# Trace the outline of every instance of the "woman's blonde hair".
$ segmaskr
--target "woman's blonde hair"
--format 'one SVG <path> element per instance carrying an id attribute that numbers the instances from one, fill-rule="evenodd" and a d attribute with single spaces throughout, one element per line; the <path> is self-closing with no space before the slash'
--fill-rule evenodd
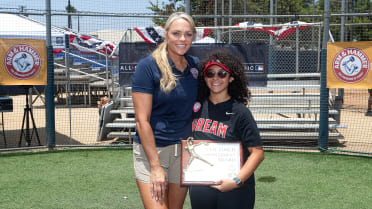
<path id="1" fill-rule="evenodd" d="M 159 45 L 154 51 L 152 55 L 156 62 L 161 73 L 160 86 L 161 90 L 166 93 L 168 93 L 176 87 L 176 83 L 177 79 L 173 73 L 172 74 L 172 69 L 170 65 L 169 64 L 167 48 L 167 41 L 165 41 Z M 182 12 L 178 12 L 171 14 L 165 25 L 165 31 L 166 35 L 169 31 L 169 28 L 172 23 L 176 20 L 180 18 L 181 18 L 189 22 L 192 27 L 193 31 L 194 39 L 196 33 L 195 24 L 191 16 L 186 13 Z"/>

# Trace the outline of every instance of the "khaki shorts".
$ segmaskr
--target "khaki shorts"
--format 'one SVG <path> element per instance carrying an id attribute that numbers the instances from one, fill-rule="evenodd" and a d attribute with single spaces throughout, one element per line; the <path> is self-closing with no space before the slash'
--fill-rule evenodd
<path id="1" fill-rule="evenodd" d="M 165 173 L 168 182 L 173 183 L 180 184 L 180 169 L 181 157 L 180 153 L 181 149 L 181 144 L 175 144 L 164 147 L 157 147 L 157 150 L 159 157 L 161 165 Z M 141 144 L 134 142 L 133 145 L 133 152 L 134 168 L 136 179 L 142 182 L 146 183 L 150 183 L 150 166 L 145 153 Z"/>

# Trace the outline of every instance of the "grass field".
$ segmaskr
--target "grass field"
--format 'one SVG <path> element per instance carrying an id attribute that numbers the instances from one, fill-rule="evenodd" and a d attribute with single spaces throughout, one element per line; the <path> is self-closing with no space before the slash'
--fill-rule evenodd
<path id="1" fill-rule="evenodd" d="M 36 208 L 41 209 L 66 208 L 78 209 L 83 208 L 123 208 L 132 209 L 143 208 L 135 182 L 133 173 L 132 154 L 131 149 L 113 148 L 106 149 L 90 149 L 29 152 L 0 153 L 0 208 Z M 261 209 L 299 209 L 315 208 L 334 209 L 364 209 L 371 208 L 372 202 L 372 158 L 337 155 L 333 155 L 322 153 L 300 153 L 272 151 L 265 151 L 265 160 L 256 172 L 256 208 Z M 184 208 L 191 208 L 187 199 Z"/>

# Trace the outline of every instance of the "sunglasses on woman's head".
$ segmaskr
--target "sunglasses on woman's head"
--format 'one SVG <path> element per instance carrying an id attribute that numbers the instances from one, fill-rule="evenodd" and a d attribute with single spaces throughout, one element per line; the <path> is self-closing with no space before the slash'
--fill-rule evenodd
<path id="1" fill-rule="evenodd" d="M 211 70 L 207 70 L 205 74 L 206 77 L 208 78 L 212 78 L 217 74 L 218 77 L 222 79 L 226 77 L 228 73 L 229 72 L 227 72 L 224 70 L 219 70 L 218 72 Z"/>

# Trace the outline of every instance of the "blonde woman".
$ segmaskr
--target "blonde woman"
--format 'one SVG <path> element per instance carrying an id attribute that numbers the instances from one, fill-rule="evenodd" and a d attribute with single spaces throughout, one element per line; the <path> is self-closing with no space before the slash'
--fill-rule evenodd
<path id="1" fill-rule="evenodd" d="M 196 35 L 195 25 L 191 17 L 186 13 L 178 12 L 171 15 L 166 22 L 164 40 L 151 55 L 140 61 L 132 78 L 132 94 L 134 105 L 137 131 L 134 140 L 133 148 L 134 168 L 138 187 L 145 208 L 181 209 L 188 189 L 180 186 L 180 140 L 191 136 L 192 111 L 193 105 L 197 97 L 197 91 L 198 83 L 197 79 L 198 73 L 197 67 L 199 60 L 186 54 L 190 47 Z"/>

